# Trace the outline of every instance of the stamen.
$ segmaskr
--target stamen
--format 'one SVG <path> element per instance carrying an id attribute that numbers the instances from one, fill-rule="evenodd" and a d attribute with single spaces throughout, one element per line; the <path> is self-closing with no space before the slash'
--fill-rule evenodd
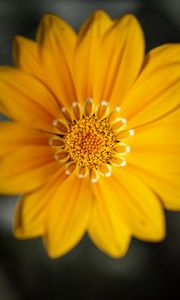
<path id="1" fill-rule="evenodd" d="M 119 106 L 115 107 L 115 108 L 110 114 L 108 118 L 109 123 L 113 123 L 118 119 L 120 118 L 120 114 L 121 108 Z"/>
<path id="2" fill-rule="evenodd" d="M 100 105 L 106 107 L 110 104 L 106 101 L 101 101 Z"/>
<path id="3" fill-rule="evenodd" d="M 70 123 L 72 122 L 72 121 L 71 117 L 69 113 L 65 107 L 63 107 L 62 106 L 61 111 L 65 119 Z"/>
<path id="4" fill-rule="evenodd" d="M 72 104 L 72 108 L 74 116 L 76 120 L 80 120 L 81 116 L 81 107 L 79 103 L 77 102 L 73 102 Z"/>
<path id="5" fill-rule="evenodd" d="M 71 175 L 74 171 L 76 167 L 76 164 L 71 162 L 68 164 L 66 164 L 66 166 L 65 171 L 66 175 Z"/>
<path id="6" fill-rule="evenodd" d="M 99 170 L 102 174 L 103 176 L 110 177 L 112 173 L 111 172 L 111 168 L 110 164 L 102 164 L 104 165 L 100 165 Z"/>
<path id="7" fill-rule="evenodd" d="M 59 130 L 57 131 L 59 131 L 63 134 L 67 133 L 68 129 L 63 121 L 59 119 L 57 119 L 53 120 L 53 123 L 52 123 L 55 128 Z"/>
<path id="8" fill-rule="evenodd" d="M 116 143 L 115 135 L 111 128 L 106 119 L 99 120 L 93 115 L 89 117 L 84 117 L 79 121 L 71 127 L 68 133 L 65 137 L 65 147 L 66 151 L 70 154 L 71 159 L 81 166 L 82 165 L 86 166 L 89 168 L 96 169 L 101 164 L 105 163 L 110 160 L 112 151 L 113 151 Z"/>
<path id="9" fill-rule="evenodd" d="M 49 145 L 55 147 L 59 147 L 64 146 L 64 139 L 63 138 L 59 138 L 51 137 L 53 138 L 49 139 Z"/>
<path id="10" fill-rule="evenodd" d="M 99 178 L 99 174 L 97 170 L 95 169 L 91 169 L 90 172 L 90 179 L 92 183 L 96 183 L 97 182 Z"/>
<path id="11" fill-rule="evenodd" d="M 62 150 L 62 151 L 55 153 L 54 158 L 59 161 L 60 160 L 67 160 L 68 156 L 68 153 Z"/>
<path id="12" fill-rule="evenodd" d="M 99 106 L 98 109 L 97 115 L 98 119 L 101 119 L 107 116 L 109 110 L 109 106 L 108 102 L 104 101 L 102 101 Z"/>
<path id="13" fill-rule="evenodd" d="M 120 106 L 116 106 L 114 110 L 117 112 L 120 112 L 121 111 L 121 107 Z"/>
<path id="14" fill-rule="evenodd" d="M 135 133 L 134 129 L 129 129 L 131 130 L 119 132 L 116 136 L 116 139 L 120 141 L 123 139 L 127 139 L 133 136 Z"/>
<path id="15" fill-rule="evenodd" d="M 125 167 L 127 165 L 127 161 L 125 160 L 123 160 L 120 165 L 121 167 Z"/>
<path id="16" fill-rule="evenodd" d="M 69 111 L 63 106 L 61 110 L 64 120 L 60 119 L 53 120 L 53 125 L 59 132 L 49 139 L 49 144 L 53 147 L 55 147 L 56 152 L 54 156 L 60 163 L 65 165 L 65 175 L 71 175 L 76 170 L 78 178 L 84 178 L 89 175 L 89 180 L 93 183 L 98 181 L 100 175 L 107 177 L 111 176 L 112 166 L 123 167 L 127 164 L 125 157 L 131 150 L 130 146 L 122 141 L 129 138 L 134 135 L 134 129 L 124 130 L 127 120 L 120 115 L 121 108 L 118 106 L 109 114 L 109 103 L 105 101 L 100 102 L 100 104 L 96 106 L 92 98 L 88 98 L 83 107 L 77 102 L 72 102 L 71 111 Z"/>
<path id="17" fill-rule="evenodd" d="M 116 156 L 112 157 L 111 161 L 112 165 L 120 167 L 122 167 L 126 166 L 127 162 L 123 157 L 118 156 L 114 157 Z"/>
<path id="18" fill-rule="evenodd" d="M 120 142 L 119 144 L 118 142 L 115 148 L 116 151 L 121 154 L 125 154 L 130 152 L 131 150 L 130 146 L 128 146 L 125 144 Z"/>
<path id="19" fill-rule="evenodd" d="M 130 129 L 129 131 L 129 135 L 132 136 L 133 136 L 135 132 L 134 129 Z"/>
<path id="20" fill-rule="evenodd" d="M 121 130 L 122 130 L 122 126 L 123 127 L 126 125 L 127 121 L 125 118 L 120 118 L 118 119 L 114 122 L 112 126 L 112 130 L 116 131 Z"/>
<path id="21" fill-rule="evenodd" d="M 126 153 L 130 153 L 131 151 L 131 147 L 130 146 L 126 146 Z"/>
<path id="22" fill-rule="evenodd" d="M 85 114 L 86 116 L 90 116 L 92 114 L 93 108 L 93 99 L 92 98 L 88 98 L 86 101 L 85 106 Z"/>
<path id="23" fill-rule="evenodd" d="M 83 166 L 81 167 L 79 167 L 78 173 L 78 177 L 81 178 L 85 178 L 88 174 L 88 168 Z"/>

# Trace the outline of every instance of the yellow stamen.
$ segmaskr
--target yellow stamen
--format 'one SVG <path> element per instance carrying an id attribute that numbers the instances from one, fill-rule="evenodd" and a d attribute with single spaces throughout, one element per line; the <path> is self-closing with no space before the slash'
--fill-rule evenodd
<path id="1" fill-rule="evenodd" d="M 55 147 L 65 146 L 64 145 L 64 139 L 59 137 L 54 137 L 49 140 L 49 145 Z"/>
<path id="2" fill-rule="evenodd" d="M 125 126 L 127 121 L 126 120 L 125 118 L 119 118 L 113 123 L 112 128 L 115 132 L 116 131 L 122 130 L 122 126 L 123 128 Z"/>
<path id="3" fill-rule="evenodd" d="M 90 98 L 89 97 L 86 101 L 85 106 L 85 114 L 86 116 L 90 116 L 92 114 L 93 108 L 93 100 Z"/>
<path id="4" fill-rule="evenodd" d="M 61 111 L 64 117 L 67 121 L 71 123 L 72 121 L 71 117 L 69 113 L 65 107 L 63 107 L 62 106 Z"/>
<path id="5" fill-rule="evenodd" d="M 77 102 L 73 102 L 72 104 L 72 108 L 75 119 L 76 120 L 80 120 L 81 116 L 81 108 L 79 103 Z"/>
<path id="6" fill-rule="evenodd" d="M 118 105 L 116 108 L 115 106 L 115 109 L 109 114 L 108 121 L 111 123 L 115 122 L 116 120 L 120 118 L 120 115 L 121 109 Z"/>
<path id="7" fill-rule="evenodd" d="M 89 168 L 98 168 L 101 164 L 105 163 L 110 160 L 115 147 L 116 143 L 115 135 L 106 119 L 99 120 L 94 116 L 89 116 L 91 117 L 86 116 L 79 121 L 72 125 L 68 131 L 65 137 L 65 149 L 69 154 L 71 159 L 76 162 L 80 166 L 85 166 Z"/>
<path id="8" fill-rule="evenodd" d="M 125 139 L 127 139 L 133 136 L 135 132 L 134 129 L 128 129 L 130 130 L 122 131 L 118 132 L 116 136 L 116 139 L 119 141 Z"/>
<path id="9" fill-rule="evenodd" d="M 68 128 L 62 120 L 58 119 L 57 119 L 53 121 L 53 126 L 60 131 L 60 133 L 64 134 L 65 133 L 68 131 Z"/>
<path id="10" fill-rule="evenodd" d="M 97 170 L 95 169 L 91 169 L 90 172 L 90 179 L 92 183 L 93 183 L 97 182 L 99 178 L 99 174 Z"/>
<path id="11" fill-rule="evenodd" d="M 107 116 L 109 109 L 109 107 L 108 102 L 104 101 L 102 101 L 99 106 L 97 114 L 98 119 L 101 119 Z"/>
<path id="12" fill-rule="evenodd" d="M 111 168 L 110 164 L 102 164 L 104 165 L 100 165 L 99 170 L 100 171 L 102 175 L 107 177 L 111 176 Z"/>
<path id="13" fill-rule="evenodd" d="M 66 160 L 68 157 L 68 153 L 63 150 L 62 151 L 55 153 L 54 157 L 56 158 L 54 159 L 61 161 L 62 160 Z"/>
<path id="14" fill-rule="evenodd" d="M 72 162 L 69 163 L 68 162 L 65 168 L 65 171 L 66 175 L 71 175 L 74 171 L 76 167 L 76 164 Z"/>
<path id="15" fill-rule="evenodd" d="M 78 173 L 78 177 L 81 178 L 85 178 L 88 174 L 88 168 L 84 166 L 83 166 L 79 168 Z"/>
<path id="16" fill-rule="evenodd" d="M 126 123 L 126 119 L 122 118 L 120 111 L 120 107 L 117 107 L 109 113 L 109 103 L 103 100 L 96 108 L 92 99 L 88 98 L 85 103 L 84 108 L 77 102 L 72 102 L 71 115 L 66 108 L 61 108 L 65 121 L 60 119 L 54 120 L 53 124 L 60 133 L 55 135 L 49 140 L 49 144 L 56 149 L 55 157 L 60 163 L 65 164 L 65 171 L 66 175 L 70 175 L 77 168 L 77 174 L 79 178 L 83 178 L 89 176 L 91 182 L 94 183 L 98 181 L 100 174 L 107 177 L 111 176 L 111 166 L 123 167 L 127 164 L 125 157 L 131 150 L 129 146 L 123 142 L 123 139 L 131 138 L 134 134 L 134 129 L 124 130 Z"/>
<path id="17" fill-rule="evenodd" d="M 131 151 L 130 146 L 129 146 L 124 143 L 120 143 L 122 142 L 116 144 L 116 148 L 115 148 L 117 152 L 123 154 L 124 153 L 125 154 L 130 152 Z"/>
<path id="18" fill-rule="evenodd" d="M 122 167 L 126 166 L 127 162 L 124 158 L 120 156 L 115 156 L 117 157 L 112 157 L 111 161 L 112 165 Z"/>

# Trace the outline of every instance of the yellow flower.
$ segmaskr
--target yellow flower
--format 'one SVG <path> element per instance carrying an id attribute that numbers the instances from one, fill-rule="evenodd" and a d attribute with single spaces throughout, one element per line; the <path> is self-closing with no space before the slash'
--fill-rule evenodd
<path id="1" fill-rule="evenodd" d="M 15 235 L 19 238 L 29 238 L 42 236 L 49 255 L 53 257 L 61 256 L 75 246 L 86 232 L 100 249 L 114 257 L 120 257 L 125 254 L 132 236 L 146 241 L 159 241 L 165 237 L 165 225 L 163 208 L 175 210 L 180 208 L 180 158 L 179 154 L 180 140 L 180 44 L 171 44 L 158 47 L 144 55 L 144 38 L 140 25 L 134 16 L 127 15 L 117 20 L 111 20 L 107 14 L 97 10 L 82 26 L 78 34 L 60 18 L 50 15 L 45 16 L 39 26 L 35 42 L 21 37 L 16 37 L 13 49 L 13 55 L 16 67 L 0 67 L 0 112 L 13 120 L 1 122 L 0 129 L 1 146 L 0 151 L 0 192 L 4 194 L 22 194 L 21 200 L 17 204 L 14 228 Z"/>

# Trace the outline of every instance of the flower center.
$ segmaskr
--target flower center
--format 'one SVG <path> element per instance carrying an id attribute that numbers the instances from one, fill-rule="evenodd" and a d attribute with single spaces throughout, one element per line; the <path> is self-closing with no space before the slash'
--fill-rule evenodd
<path id="1" fill-rule="evenodd" d="M 116 139 L 115 134 L 111 127 L 106 118 L 102 120 L 98 120 L 96 116 L 92 115 L 93 116 L 85 116 L 80 120 L 76 122 L 69 127 L 67 135 L 65 137 L 65 149 L 69 154 L 71 160 L 77 163 L 78 166 L 82 166 L 90 168 L 98 168 L 101 164 L 109 163 L 115 149 L 116 143 Z"/>
<path id="2" fill-rule="evenodd" d="M 49 141 L 50 145 L 54 148 L 55 154 L 55 159 L 59 161 L 61 165 L 65 167 L 66 174 L 69 175 L 76 170 L 78 177 L 83 178 L 89 175 L 91 182 L 97 182 L 100 175 L 106 176 L 107 177 L 111 175 L 111 166 L 124 167 L 127 163 L 125 157 L 130 150 L 130 147 L 124 142 L 134 135 L 134 129 L 126 129 L 126 119 L 122 118 L 120 107 L 116 107 L 110 111 L 109 102 L 103 101 L 97 106 L 95 106 L 92 99 L 88 98 L 83 107 L 77 102 L 73 102 L 71 109 L 69 110 L 63 107 L 61 110 L 62 114 L 62 118 L 52 121 L 57 133 Z"/>

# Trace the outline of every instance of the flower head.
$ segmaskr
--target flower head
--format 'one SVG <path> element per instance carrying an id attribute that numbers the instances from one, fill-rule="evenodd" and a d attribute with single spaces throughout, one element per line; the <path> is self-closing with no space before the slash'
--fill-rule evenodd
<path id="1" fill-rule="evenodd" d="M 120 257 L 126 253 L 132 236 L 143 240 L 158 241 L 165 236 L 165 225 L 163 209 L 180 209 L 180 161 L 179 152 L 180 140 L 179 136 L 180 122 L 180 44 L 170 44 L 161 46 L 145 54 L 143 33 L 135 16 L 127 15 L 117 20 L 112 20 L 105 12 L 97 11 L 82 25 L 78 34 L 65 22 L 56 16 L 48 15 L 44 17 L 38 29 L 35 42 L 18 36 L 15 40 L 13 50 L 15 67 L 0 67 L 0 111 L 12 120 L 1 122 L 0 129 L 1 148 L 0 153 L 0 192 L 4 194 L 22 194 L 17 205 L 14 226 L 15 235 L 20 238 L 43 237 L 45 245 L 51 258 L 61 256 L 75 246 L 86 232 L 100 249 L 114 257 Z"/>
<path id="2" fill-rule="evenodd" d="M 108 177 L 111 175 L 111 166 L 125 166 L 126 162 L 125 155 L 130 151 L 130 147 L 124 142 L 134 134 L 134 130 L 130 129 L 128 130 L 124 129 L 127 120 L 119 116 L 120 107 L 117 107 L 109 113 L 109 107 L 108 102 L 102 101 L 97 107 L 93 109 L 93 100 L 89 97 L 85 102 L 84 108 L 77 102 L 72 102 L 72 116 L 63 106 L 62 111 L 66 120 L 57 119 L 52 122 L 57 132 L 49 141 L 50 145 L 56 149 L 55 158 L 63 165 L 65 165 L 66 173 L 68 176 L 76 169 L 77 176 L 81 178 L 88 176 L 91 182 L 97 182 L 100 175 Z"/>

